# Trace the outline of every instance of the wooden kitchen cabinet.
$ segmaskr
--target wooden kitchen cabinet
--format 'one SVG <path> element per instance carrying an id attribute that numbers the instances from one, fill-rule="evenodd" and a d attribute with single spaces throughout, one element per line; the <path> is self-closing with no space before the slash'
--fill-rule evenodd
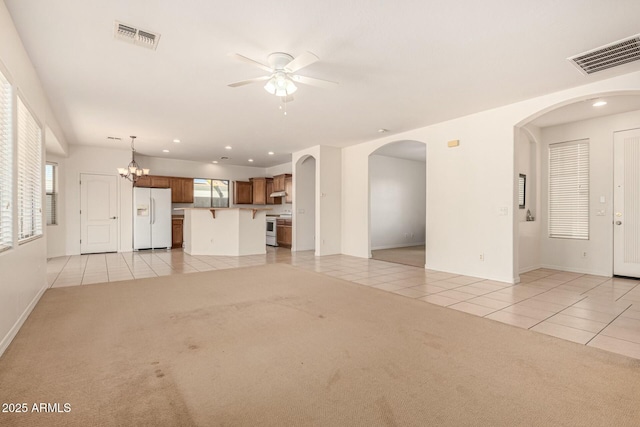
<path id="1" fill-rule="evenodd" d="M 172 218 L 172 248 L 182 248 L 183 242 L 183 218 Z"/>
<path id="2" fill-rule="evenodd" d="M 170 188 L 170 178 L 165 176 L 146 175 L 148 176 L 143 176 L 139 177 L 135 184 L 136 187 L 140 187 L 163 188 Z"/>
<path id="3" fill-rule="evenodd" d="M 274 183 L 273 181 L 274 186 L 273 190 L 274 192 L 281 191 L 285 191 L 285 182 L 287 177 L 292 177 L 292 175 L 290 174 L 281 174 L 273 177 Z"/>
<path id="4" fill-rule="evenodd" d="M 252 204 L 253 198 L 252 183 L 249 181 L 234 181 L 234 204 Z"/>
<path id="5" fill-rule="evenodd" d="M 257 178 L 252 178 L 250 179 L 252 186 L 252 193 L 253 195 L 252 204 L 259 205 L 267 205 L 280 204 L 282 198 L 279 197 L 277 198 L 270 197 L 270 195 L 273 191 L 273 178 L 266 178 L 261 177 Z"/>
<path id="6" fill-rule="evenodd" d="M 282 219 L 278 218 L 276 222 L 276 239 L 278 246 L 291 247 L 292 243 L 292 219 Z"/>
<path id="7" fill-rule="evenodd" d="M 170 180 L 170 187 L 172 191 L 172 203 L 194 203 L 194 193 L 193 178 L 183 178 L 171 177 Z"/>
<path id="8" fill-rule="evenodd" d="M 273 178 L 267 178 L 266 185 L 266 204 L 269 205 L 281 204 L 282 202 L 282 198 L 280 197 L 270 197 L 270 194 L 274 192 L 274 187 Z"/>
<path id="9" fill-rule="evenodd" d="M 267 178 L 252 178 L 250 179 L 252 186 L 252 204 L 259 204 L 263 205 L 266 204 L 266 196 L 267 198 L 266 189 L 266 184 Z"/>

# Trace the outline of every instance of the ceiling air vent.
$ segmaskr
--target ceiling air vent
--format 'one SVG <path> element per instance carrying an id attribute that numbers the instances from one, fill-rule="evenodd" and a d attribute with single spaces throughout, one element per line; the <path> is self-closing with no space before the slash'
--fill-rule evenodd
<path id="1" fill-rule="evenodd" d="M 160 36 L 160 34 L 138 29 L 130 25 L 121 23 L 115 20 L 114 25 L 114 38 L 154 50 L 156 49 Z"/>
<path id="2" fill-rule="evenodd" d="M 582 73 L 586 75 L 635 61 L 640 59 L 640 34 L 639 34 L 584 53 L 568 58 L 573 64 L 579 68 Z"/>

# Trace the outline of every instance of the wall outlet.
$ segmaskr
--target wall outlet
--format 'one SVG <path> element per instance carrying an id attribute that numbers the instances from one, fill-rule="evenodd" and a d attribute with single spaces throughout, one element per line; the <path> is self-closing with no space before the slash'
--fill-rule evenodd
<path id="1" fill-rule="evenodd" d="M 582 254 L 582 258 L 587 258 L 587 254 L 588 255 L 586 251 L 583 251 Z"/>
<path id="2" fill-rule="evenodd" d="M 484 261 L 484 255 L 482 252 L 479 256 L 479 260 L 482 261 Z"/>

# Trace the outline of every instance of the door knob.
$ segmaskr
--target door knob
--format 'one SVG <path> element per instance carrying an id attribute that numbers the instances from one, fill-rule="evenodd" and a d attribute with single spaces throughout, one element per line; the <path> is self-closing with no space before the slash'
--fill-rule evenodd
<path id="1" fill-rule="evenodd" d="M 616 226 L 617 225 L 621 225 L 623 223 L 620 221 L 615 221 Z"/>
<path id="2" fill-rule="evenodd" d="M 118 217 L 115 216 L 111 217 L 111 219 L 118 219 L 116 218 Z"/>

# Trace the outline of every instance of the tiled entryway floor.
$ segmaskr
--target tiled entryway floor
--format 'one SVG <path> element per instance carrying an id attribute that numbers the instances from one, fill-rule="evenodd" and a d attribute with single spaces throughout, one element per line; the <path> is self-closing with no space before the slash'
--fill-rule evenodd
<path id="1" fill-rule="evenodd" d="M 521 275 L 521 283 L 516 285 L 441 272 L 387 262 L 341 255 L 315 257 L 312 252 L 291 252 L 286 249 L 269 247 L 266 255 L 236 257 L 222 256 L 190 256 L 181 250 L 88 255 L 54 258 L 48 261 L 48 282 L 53 287 L 73 286 L 185 273 L 277 263 L 286 263 L 370 287 L 462 311 L 511 325 L 640 359 L 640 280 L 596 276 L 545 269 L 539 269 Z"/>

